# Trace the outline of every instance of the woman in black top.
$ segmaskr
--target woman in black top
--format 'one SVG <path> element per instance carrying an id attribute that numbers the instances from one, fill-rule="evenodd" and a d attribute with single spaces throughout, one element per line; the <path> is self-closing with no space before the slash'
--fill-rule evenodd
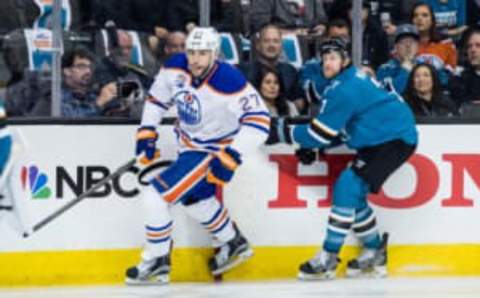
<path id="1" fill-rule="evenodd" d="M 404 94 L 404 98 L 409 105 L 416 116 L 443 117 L 457 115 L 458 113 L 454 104 L 448 97 L 447 93 L 444 92 L 440 83 L 437 72 L 433 66 L 429 64 L 417 64 L 412 70 L 409 77 L 406 90 Z"/>
<path id="2" fill-rule="evenodd" d="M 254 81 L 254 85 L 262 97 L 272 117 L 285 116 L 298 116 L 298 112 L 294 104 L 286 99 L 284 88 L 279 72 L 274 68 L 263 66 L 258 72 Z"/>

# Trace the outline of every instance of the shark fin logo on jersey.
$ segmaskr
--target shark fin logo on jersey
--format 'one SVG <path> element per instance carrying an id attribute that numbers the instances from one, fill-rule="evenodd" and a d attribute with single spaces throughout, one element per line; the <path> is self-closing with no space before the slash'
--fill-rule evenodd
<path id="1" fill-rule="evenodd" d="M 178 109 L 178 115 L 182 121 L 189 125 L 195 125 L 201 122 L 201 107 L 200 102 L 197 96 L 189 91 L 183 91 L 176 94 L 174 98 L 176 104 Z"/>

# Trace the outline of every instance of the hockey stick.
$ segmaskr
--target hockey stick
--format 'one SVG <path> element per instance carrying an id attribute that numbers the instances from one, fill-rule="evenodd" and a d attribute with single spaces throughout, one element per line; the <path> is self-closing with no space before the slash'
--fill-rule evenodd
<path id="1" fill-rule="evenodd" d="M 71 208 L 90 195 L 95 191 L 103 186 L 112 180 L 118 177 L 124 173 L 131 168 L 134 167 L 137 161 L 135 157 L 120 167 L 114 172 L 108 176 L 99 181 L 99 182 L 83 193 L 51 214 L 33 226 L 31 234 L 32 233 L 36 232 Z M 144 182 L 144 177 L 149 173 L 154 170 L 168 166 L 173 162 L 169 160 L 165 160 L 153 164 L 141 170 L 139 174 L 139 183 L 143 185 L 148 185 L 148 182 Z M 31 236 L 27 233 L 23 233 L 24 238 Z"/>
<path id="2" fill-rule="evenodd" d="M 77 204 L 90 195 L 95 191 L 103 186 L 112 180 L 118 177 L 134 166 L 136 162 L 136 158 L 133 158 L 125 164 L 120 167 L 114 172 L 101 180 L 96 184 L 86 191 L 71 201 L 49 215 L 39 222 L 33 226 L 32 230 L 32 234 L 36 232 L 49 223 Z M 27 233 L 23 233 L 24 238 L 31 236 Z"/>
<path id="3" fill-rule="evenodd" d="M 138 183 L 144 186 L 149 185 L 150 182 L 148 178 L 151 173 L 164 167 L 169 166 L 174 162 L 170 160 L 162 160 L 164 161 L 155 162 L 141 169 L 138 174 Z"/>

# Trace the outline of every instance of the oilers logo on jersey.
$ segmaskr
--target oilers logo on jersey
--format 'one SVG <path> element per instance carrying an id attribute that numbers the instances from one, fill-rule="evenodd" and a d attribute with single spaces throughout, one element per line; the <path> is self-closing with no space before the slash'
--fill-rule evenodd
<path id="1" fill-rule="evenodd" d="M 181 91 L 174 96 L 174 101 L 177 107 L 178 113 L 180 120 L 189 125 L 195 125 L 200 123 L 202 119 L 201 114 L 201 105 L 198 97 L 194 94 L 188 91 Z"/>

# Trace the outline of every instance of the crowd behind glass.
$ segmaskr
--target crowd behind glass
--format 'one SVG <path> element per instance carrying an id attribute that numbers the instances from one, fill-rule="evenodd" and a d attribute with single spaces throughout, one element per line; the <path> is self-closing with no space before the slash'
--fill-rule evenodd
<path id="1" fill-rule="evenodd" d="M 168 57 L 185 49 L 186 34 L 199 24 L 199 1 L 195 0 L 62 0 L 63 53 L 62 62 L 61 116 L 71 118 L 110 117 L 132 119 L 140 118 L 144 99 L 156 73 Z M 396 0 L 364 0 L 362 10 L 363 40 L 362 69 L 390 91 L 401 93 L 417 116 L 439 118 L 480 116 L 480 0 L 426 0 L 422 1 Z M 222 35 L 222 51 L 219 58 L 237 66 L 259 91 L 273 116 L 308 114 L 312 113 L 312 98 L 321 96 L 321 62 L 316 52 L 317 45 L 326 38 L 339 36 L 351 42 L 351 2 L 347 0 L 211 0 L 210 22 Z M 52 0 L 1 0 L 0 5 L 0 97 L 4 101 L 9 117 L 49 117 L 51 113 L 52 17 Z"/>

